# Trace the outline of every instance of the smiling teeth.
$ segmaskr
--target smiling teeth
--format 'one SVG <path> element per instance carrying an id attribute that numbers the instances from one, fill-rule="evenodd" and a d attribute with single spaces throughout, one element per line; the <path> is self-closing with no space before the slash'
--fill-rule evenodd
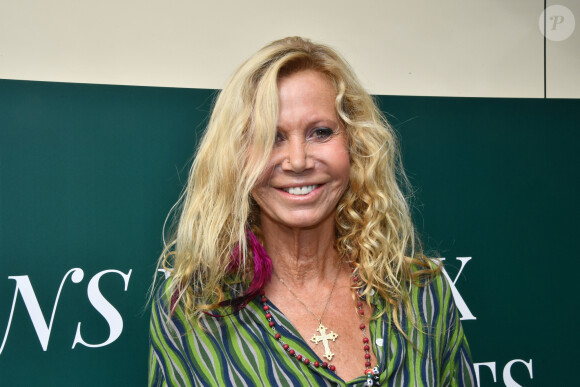
<path id="1" fill-rule="evenodd" d="M 313 191 L 317 186 L 318 185 L 309 185 L 311 186 L 295 187 L 287 188 L 283 188 L 283 190 L 293 195 L 305 195 Z"/>

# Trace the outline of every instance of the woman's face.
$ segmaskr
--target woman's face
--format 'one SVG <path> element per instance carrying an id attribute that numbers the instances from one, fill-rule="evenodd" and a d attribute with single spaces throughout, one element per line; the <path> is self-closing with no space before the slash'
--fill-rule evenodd
<path id="1" fill-rule="evenodd" d="M 251 192 L 261 210 L 262 222 L 271 221 L 290 228 L 303 228 L 314 227 L 324 222 L 334 222 L 334 214 L 339 200 L 346 189 L 349 181 L 350 165 L 346 135 L 337 115 L 334 104 L 336 95 L 334 87 L 324 75 L 314 70 L 302 70 L 278 80 L 279 110 L 276 140 L 268 166 L 257 184 Z"/>

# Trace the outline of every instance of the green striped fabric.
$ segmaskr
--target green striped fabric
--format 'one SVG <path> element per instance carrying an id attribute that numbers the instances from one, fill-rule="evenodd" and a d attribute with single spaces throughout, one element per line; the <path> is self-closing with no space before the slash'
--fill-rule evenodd
<path id="1" fill-rule="evenodd" d="M 188 321 L 182 308 L 178 306 L 173 316 L 168 316 L 171 296 L 166 294 L 169 278 L 160 288 L 154 300 L 150 329 L 149 386 L 364 386 L 367 380 L 364 375 L 351 381 L 344 381 L 328 369 L 313 366 L 314 361 L 322 362 L 282 313 L 268 301 L 277 330 L 296 353 L 311 360 L 307 366 L 288 354 L 274 336 L 275 332 L 269 327 L 259 296 L 241 310 L 227 317 L 212 317 L 205 314 L 201 319 L 201 327 Z M 425 287 L 413 286 L 410 293 L 416 319 L 422 320 L 423 325 L 420 330 L 403 317 L 399 320 L 411 340 L 406 340 L 393 324 L 390 312 L 372 321 L 369 328 L 371 341 L 379 366 L 379 384 L 389 386 L 475 386 L 475 374 L 468 346 L 449 286 L 441 275 Z M 386 302 L 374 295 L 371 300 L 375 314 L 384 309 Z"/>

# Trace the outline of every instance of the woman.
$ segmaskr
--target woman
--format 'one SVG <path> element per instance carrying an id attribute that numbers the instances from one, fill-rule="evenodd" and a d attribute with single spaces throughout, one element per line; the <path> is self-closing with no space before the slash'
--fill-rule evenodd
<path id="1" fill-rule="evenodd" d="M 289 38 L 271 43 L 241 65 L 217 99 L 208 127 L 199 147 L 182 201 L 176 233 L 162 255 L 161 263 L 171 271 L 171 278 L 162 284 L 153 303 L 149 385 L 474 385 L 474 373 L 468 348 L 450 290 L 436 264 L 431 263 L 418 251 L 407 202 L 398 182 L 406 182 L 393 132 L 348 65 L 332 49 L 301 38 Z"/>

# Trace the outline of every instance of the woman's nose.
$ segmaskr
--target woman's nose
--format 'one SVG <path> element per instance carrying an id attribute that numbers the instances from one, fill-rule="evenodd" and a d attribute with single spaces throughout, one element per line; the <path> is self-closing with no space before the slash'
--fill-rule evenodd
<path id="1" fill-rule="evenodd" d="M 285 159 L 282 164 L 282 170 L 289 171 L 297 173 L 301 173 L 313 167 L 313 159 L 309 156 L 307 143 L 303 141 L 296 141 L 289 141 L 286 151 Z"/>

